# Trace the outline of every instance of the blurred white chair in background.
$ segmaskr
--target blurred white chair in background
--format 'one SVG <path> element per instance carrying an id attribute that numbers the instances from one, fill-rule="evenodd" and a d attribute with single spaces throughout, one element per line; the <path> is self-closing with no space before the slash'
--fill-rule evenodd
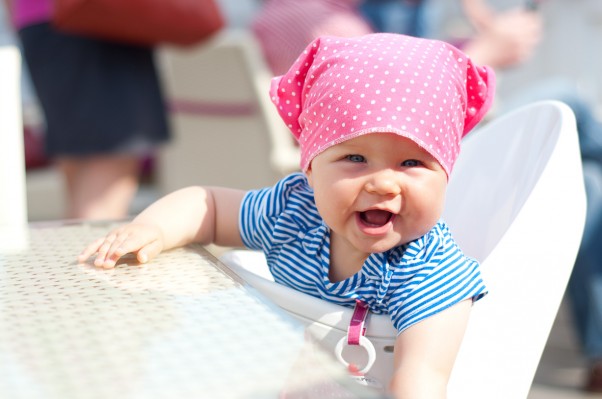
<path id="1" fill-rule="evenodd" d="M 192 48 L 163 48 L 160 53 L 161 64 L 173 135 L 172 141 L 161 154 L 159 165 L 159 184 L 162 192 L 169 192 L 181 187 L 193 184 L 218 185 L 246 189 L 271 185 L 286 173 L 298 168 L 299 155 L 288 132 L 269 99 L 269 86 L 270 76 L 257 43 L 248 31 L 224 30 L 207 42 Z"/>
<path id="2" fill-rule="evenodd" d="M 580 243 L 585 220 L 585 194 L 574 114 L 564 103 L 548 101 L 529 105 L 497 119 L 473 132 L 464 140 L 462 150 L 450 180 L 444 216 L 463 252 L 479 260 L 490 294 L 474 305 L 467 331 L 452 374 L 448 392 L 448 399 L 496 398 L 505 399 L 526 398 L 569 278 Z M 236 250 L 223 255 L 222 260 L 251 285 L 303 322 L 324 346 L 331 348 L 345 335 L 353 311 L 306 295 L 272 282 L 263 255 L 259 252 Z M 366 336 L 375 345 L 377 361 L 368 374 L 386 384 L 392 373 L 392 350 L 395 334 L 387 315 L 371 315 L 368 321 Z M 355 353 L 347 360 L 356 362 Z"/>
<path id="3" fill-rule="evenodd" d="M 19 50 L 14 46 L 1 46 L 0 51 L 0 152 L 0 203 L 0 244 L 3 248 L 18 245 L 24 240 L 19 231 L 24 233 L 27 222 L 27 209 L 25 185 L 25 168 L 20 87 L 21 71 L 21 59 Z"/>

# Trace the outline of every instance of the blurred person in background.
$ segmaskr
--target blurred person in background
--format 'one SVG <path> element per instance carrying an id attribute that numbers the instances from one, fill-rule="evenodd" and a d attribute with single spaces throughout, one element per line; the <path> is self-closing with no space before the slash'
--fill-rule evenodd
<path id="1" fill-rule="evenodd" d="M 433 8 L 429 7 L 428 0 L 358 0 L 358 9 L 361 13 L 371 25 L 372 29 L 379 32 L 393 32 L 418 37 L 428 38 L 432 36 L 432 24 L 434 19 L 429 15 Z"/>
<path id="2" fill-rule="evenodd" d="M 274 75 L 280 75 L 287 71 L 290 66 L 310 42 L 318 36 L 327 35 L 346 37 L 359 36 L 373 32 L 370 26 L 357 11 L 358 0 L 265 0 L 261 7 L 253 19 L 251 25 L 251 29 L 260 44 L 267 63 Z"/>
<path id="3" fill-rule="evenodd" d="M 600 121 L 590 116 L 589 108 L 584 107 L 586 118 L 580 117 L 576 111 L 583 164 L 583 170 L 587 199 L 587 205 L 586 224 L 579 253 L 568 286 L 568 292 L 571 304 L 574 322 L 582 350 L 588 361 L 589 367 L 585 390 L 591 392 L 602 393 L 602 246 L 599 241 L 602 236 L 602 125 Z M 574 110 L 583 102 L 577 97 L 572 101 L 564 99 Z M 591 124 L 593 128 L 582 128 L 586 124 Z M 585 134 L 581 132 L 590 132 L 593 134 Z"/>
<path id="4" fill-rule="evenodd" d="M 390 32 L 422 37 L 432 37 L 437 12 L 428 0 L 311 0 L 301 3 L 294 0 L 266 0 L 252 20 L 251 29 L 261 45 L 266 59 L 274 75 L 282 74 L 311 40 L 321 35 L 330 35 L 346 37 L 357 36 L 373 32 Z M 496 13 L 481 0 L 462 0 L 462 4 L 473 25 L 477 28 L 475 35 L 468 39 L 448 40 L 455 45 L 459 45 L 478 62 L 501 68 L 512 66 L 522 62 L 530 56 L 541 37 L 541 20 L 537 13 L 518 8 L 502 13 Z"/>
<path id="5" fill-rule="evenodd" d="M 4 0 L 14 27 L 18 34 L 24 57 L 45 121 L 45 154 L 52 159 L 65 178 L 68 203 L 65 217 L 81 219 L 119 219 L 127 216 L 130 204 L 138 189 L 142 160 L 151 153 L 156 146 L 167 141 L 169 136 L 166 112 L 152 48 L 107 41 L 60 32 L 50 24 L 53 0 Z"/>
<path id="6" fill-rule="evenodd" d="M 461 0 L 460 4 L 464 13 L 468 18 L 474 29 L 470 37 L 458 38 L 443 37 L 438 39 L 446 40 L 460 47 L 476 61 L 497 68 L 505 68 L 518 65 L 530 57 L 534 49 L 541 39 L 542 29 L 542 22 L 539 15 L 522 7 L 518 7 L 502 12 L 496 12 L 482 0 Z M 438 23 L 444 17 L 440 15 L 440 11 L 432 1 L 426 0 L 360 0 L 359 10 L 375 31 L 399 33 L 414 36 L 433 38 L 438 30 Z"/>

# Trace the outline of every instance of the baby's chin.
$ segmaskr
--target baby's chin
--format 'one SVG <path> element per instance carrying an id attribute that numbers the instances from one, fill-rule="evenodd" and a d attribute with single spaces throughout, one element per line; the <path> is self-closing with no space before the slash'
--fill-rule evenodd
<path id="1" fill-rule="evenodd" d="M 407 244 L 420 238 L 427 234 L 429 230 L 424 233 L 416 233 L 410 236 L 397 233 L 393 237 L 389 237 L 378 242 L 374 242 L 371 246 L 372 250 L 371 253 L 382 253 L 393 249 Z"/>
<path id="2" fill-rule="evenodd" d="M 383 253 L 405 244 L 412 240 L 404 240 L 400 238 L 394 239 L 389 238 L 389 239 L 378 240 L 373 242 L 367 243 L 361 243 L 359 249 L 356 245 L 356 249 L 357 249 L 368 254 L 373 253 Z"/>

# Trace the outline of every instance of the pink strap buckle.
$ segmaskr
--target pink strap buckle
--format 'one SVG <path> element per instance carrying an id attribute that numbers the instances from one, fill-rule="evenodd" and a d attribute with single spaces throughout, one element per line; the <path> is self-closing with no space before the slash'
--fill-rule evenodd
<path id="1" fill-rule="evenodd" d="M 346 367 L 350 367 L 350 363 L 343 358 L 343 351 L 346 344 L 359 346 L 365 349 L 368 356 L 367 364 L 361 369 L 357 371 L 357 366 L 353 366 L 356 371 L 355 374 L 363 376 L 370 370 L 374 363 L 376 358 L 375 348 L 369 339 L 365 336 L 366 330 L 365 323 L 369 310 L 368 305 L 364 302 L 356 299 L 356 304 L 354 310 L 348 329 L 347 336 L 343 336 L 338 342 L 335 347 L 335 357 Z"/>
<path id="2" fill-rule="evenodd" d="M 348 326 L 347 341 L 348 345 L 359 345 L 361 336 L 365 335 L 366 330 L 365 323 L 369 310 L 368 306 L 365 302 L 356 299 L 356 303 L 349 327 Z"/>

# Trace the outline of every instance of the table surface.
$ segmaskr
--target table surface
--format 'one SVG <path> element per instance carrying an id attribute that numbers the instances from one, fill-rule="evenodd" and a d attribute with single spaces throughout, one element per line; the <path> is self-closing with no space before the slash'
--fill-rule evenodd
<path id="1" fill-rule="evenodd" d="M 115 269 L 105 270 L 77 263 L 76 256 L 87 243 L 105 234 L 116 223 L 52 223 L 29 226 L 25 232 L 26 244 L 19 250 L 0 249 L 0 397 L 16 398 L 250 398 L 377 397 L 375 393 L 365 390 L 347 378 L 341 366 L 317 347 L 306 337 L 302 326 L 243 282 L 203 248 L 195 245 L 166 252 L 147 265 L 138 265 L 132 257 L 125 257 Z"/>

